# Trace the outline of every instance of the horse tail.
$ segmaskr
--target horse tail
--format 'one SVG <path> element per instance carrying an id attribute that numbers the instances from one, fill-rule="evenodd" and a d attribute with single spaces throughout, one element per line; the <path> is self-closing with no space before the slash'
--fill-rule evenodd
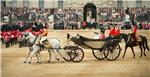
<path id="1" fill-rule="evenodd" d="M 146 37 L 142 37 L 144 38 L 144 43 L 148 51 L 149 51 L 148 42 Z"/>

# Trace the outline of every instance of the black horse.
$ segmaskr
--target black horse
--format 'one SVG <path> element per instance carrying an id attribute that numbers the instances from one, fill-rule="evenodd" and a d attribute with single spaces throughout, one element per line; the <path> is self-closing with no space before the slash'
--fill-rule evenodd
<path id="1" fill-rule="evenodd" d="M 125 48 L 124 53 L 122 58 L 124 58 L 126 53 L 127 48 L 130 47 L 132 51 L 133 55 L 133 58 L 135 58 L 135 55 L 133 47 L 138 46 L 140 47 L 141 53 L 140 57 L 142 57 L 142 52 L 144 55 L 145 56 L 146 56 L 145 52 L 146 48 L 149 52 L 149 49 L 147 39 L 145 36 L 139 35 L 138 34 L 138 38 L 141 40 L 137 40 L 137 42 L 136 44 L 134 40 L 133 42 L 134 39 L 132 35 L 134 34 L 129 34 L 121 33 L 120 35 L 123 40 L 124 38 L 125 44 Z M 144 52 L 143 50 L 144 48 Z"/>

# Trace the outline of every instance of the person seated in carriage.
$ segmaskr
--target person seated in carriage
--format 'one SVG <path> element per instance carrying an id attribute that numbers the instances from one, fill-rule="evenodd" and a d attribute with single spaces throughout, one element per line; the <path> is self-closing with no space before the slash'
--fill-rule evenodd
<path id="1" fill-rule="evenodd" d="M 120 34 L 120 29 L 118 25 L 116 26 L 112 26 L 109 33 L 109 37 L 113 37 L 111 38 L 118 37 Z"/>
<path id="2" fill-rule="evenodd" d="M 115 26 L 110 26 L 109 37 L 113 37 L 115 33 Z"/>
<path id="3" fill-rule="evenodd" d="M 99 33 L 98 32 L 94 32 L 94 36 L 93 39 L 99 39 Z"/>
<path id="4" fill-rule="evenodd" d="M 105 29 L 104 28 L 100 28 L 100 32 L 99 39 L 105 39 Z"/>
<path id="5" fill-rule="evenodd" d="M 44 26 L 43 29 L 43 30 L 40 34 L 35 43 L 35 44 L 39 45 L 43 45 L 43 43 L 41 43 L 47 39 L 48 32 L 47 27 L 48 26 Z"/>
<path id="6" fill-rule="evenodd" d="M 100 28 L 100 33 L 96 32 L 94 32 L 94 38 L 92 39 L 102 39 L 100 40 L 105 39 L 105 34 L 104 36 L 105 30 L 104 28 Z"/>
<path id="7" fill-rule="evenodd" d="M 120 35 L 120 29 L 118 25 L 114 27 L 116 28 L 115 29 L 114 36 L 117 37 Z"/>

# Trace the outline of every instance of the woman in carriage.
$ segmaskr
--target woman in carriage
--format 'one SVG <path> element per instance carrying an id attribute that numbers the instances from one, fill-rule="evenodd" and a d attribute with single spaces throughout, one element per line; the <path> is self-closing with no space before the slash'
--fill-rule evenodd
<path id="1" fill-rule="evenodd" d="M 94 32 L 94 36 L 93 39 L 101 39 L 101 40 L 105 39 L 105 29 L 104 28 L 100 28 L 100 33 L 96 32 Z"/>
<path id="2" fill-rule="evenodd" d="M 100 35 L 99 39 L 103 39 L 101 40 L 105 39 L 105 29 L 104 28 L 100 28 Z"/>

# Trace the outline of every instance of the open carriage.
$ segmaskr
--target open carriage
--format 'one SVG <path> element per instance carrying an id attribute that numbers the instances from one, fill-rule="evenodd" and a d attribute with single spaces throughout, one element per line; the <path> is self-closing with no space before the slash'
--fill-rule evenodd
<path id="1" fill-rule="evenodd" d="M 71 60 L 74 62 L 78 62 L 82 61 L 82 60 L 84 57 L 83 47 L 85 49 L 91 49 L 93 54 L 96 59 L 101 60 L 105 59 L 105 58 L 110 61 L 116 60 L 119 56 L 121 51 L 120 45 L 114 40 L 109 40 L 103 39 L 105 40 L 95 39 L 87 38 L 82 36 L 78 34 L 77 35 L 76 37 L 71 37 L 71 35 L 69 34 L 67 34 L 67 38 L 68 42 L 73 42 L 74 44 L 75 45 L 70 45 L 65 47 L 66 49 L 70 49 L 71 50 L 70 59 Z"/>

